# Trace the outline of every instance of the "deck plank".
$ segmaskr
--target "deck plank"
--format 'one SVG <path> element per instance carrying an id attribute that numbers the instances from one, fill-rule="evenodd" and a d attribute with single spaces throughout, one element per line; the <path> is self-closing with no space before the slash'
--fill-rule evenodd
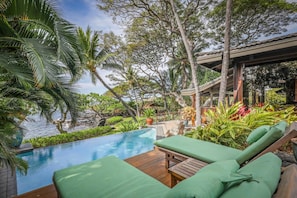
<path id="1" fill-rule="evenodd" d="M 170 176 L 166 168 L 165 167 L 165 157 L 164 153 L 157 150 L 154 150 L 149 152 L 129 158 L 124 161 L 126 161 L 130 164 L 147 174 L 151 176 L 168 186 L 170 186 Z M 17 198 L 57 198 L 57 194 L 54 185 L 49 185 L 21 195 L 14 197 Z"/>

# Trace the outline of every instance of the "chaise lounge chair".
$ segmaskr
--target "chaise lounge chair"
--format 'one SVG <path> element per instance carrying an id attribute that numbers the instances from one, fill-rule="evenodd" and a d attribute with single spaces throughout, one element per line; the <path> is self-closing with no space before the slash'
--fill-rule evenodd
<path id="1" fill-rule="evenodd" d="M 205 141 L 194 139 L 188 137 L 182 136 L 174 136 L 158 140 L 155 143 L 155 148 L 161 151 L 165 152 L 166 158 L 165 156 L 166 161 L 165 165 L 168 169 L 170 166 L 170 162 L 177 163 L 185 160 L 189 158 L 193 158 L 200 161 L 208 163 L 212 163 L 217 161 L 226 160 L 236 160 L 239 164 L 243 164 L 268 152 L 274 151 L 286 142 L 292 138 L 297 136 L 297 122 L 292 123 L 286 130 L 287 122 L 282 121 L 273 126 L 269 126 L 265 125 L 258 128 L 251 132 L 247 140 L 249 140 L 250 144 L 246 149 L 242 150 L 237 149 Z"/>
<path id="2" fill-rule="evenodd" d="M 112 156 L 107 157 L 97 160 L 79 165 L 56 171 L 53 176 L 53 181 L 60 198 L 80 198 L 84 197 L 93 198 L 98 198 L 102 197 L 109 198 L 128 198 L 133 197 L 156 198 L 188 198 L 192 197 L 201 198 L 232 198 L 236 197 L 247 198 L 253 197 L 270 198 L 274 193 L 278 185 L 281 173 L 281 161 L 277 156 L 272 153 L 268 153 L 242 167 L 238 164 L 236 160 L 227 160 L 215 162 L 204 167 L 193 176 L 180 182 L 172 189 L 166 186 L 162 183 L 147 175 L 124 161 Z"/>

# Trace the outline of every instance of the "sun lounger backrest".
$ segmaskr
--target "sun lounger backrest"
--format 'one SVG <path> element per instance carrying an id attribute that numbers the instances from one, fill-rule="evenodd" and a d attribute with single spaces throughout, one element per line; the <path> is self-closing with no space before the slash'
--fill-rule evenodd
<path id="1" fill-rule="evenodd" d="M 290 141 L 293 138 L 297 137 L 297 122 L 292 122 L 289 127 L 288 126 L 283 136 L 268 147 L 255 156 L 252 160 L 254 160 L 263 155 L 266 153 L 275 151 L 276 150 L 286 143 Z"/>
<path id="2" fill-rule="evenodd" d="M 236 159 L 239 164 L 243 164 L 244 162 L 248 161 L 273 143 L 282 137 L 284 132 L 287 125 L 285 122 L 282 121 L 277 124 L 273 126 L 271 126 L 269 130 L 259 139 L 246 148 L 242 153 L 240 153 Z"/>

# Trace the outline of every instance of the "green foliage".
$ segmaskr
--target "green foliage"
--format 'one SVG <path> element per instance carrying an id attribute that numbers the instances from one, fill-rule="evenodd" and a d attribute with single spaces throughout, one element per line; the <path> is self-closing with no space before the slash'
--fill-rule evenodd
<path id="1" fill-rule="evenodd" d="M 143 113 L 145 117 L 150 118 L 154 116 L 155 114 L 155 110 L 152 108 L 148 108 L 144 110 Z"/>
<path id="2" fill-rule="evenodd" d="M 296 19 L 296 14 L 297 4 L 291 0 L 291 2 L 283 0 L 233 0 L 232 21 L 232 33 L 231 46 L 237 46 L 249 43 L 258 40 L 262 36 L 266 37 L 275 34 L 279 34 L 286 31 L 289 24 L 294 24 Z M 210 23 L 208 23 L 209 27 L 213 30 L 213 38 L 220 43 L 223 43 L 223 34 L 225 26 L 224 24 L 226 11 L 226 0 L 220 1 L 218 5 L 214 8 L 210 14 Z M 243 20 L 245 22 L 243 25 Z"/>
<path id="3" fill-rule="evenodd" d="M 198 69 L 197 76 L 199 81 L 198 81 L 200 85 L 202 85 L 215 79 L 219 77 L 220 77 L 220 73 L 212 70 L 208 68 L 204 67 L 198 67 Z"/>
<path id="4" fill-rule="evenodd" d="M 281 88 L 274 88 L 272 89 L 267 91 L 266 94 L 265 98 L 266 102 L 267 103 L 268 103 L 274 106 L 278 106 L 282 104 L 285 104 L 286 102 L 286 95 L 284 94 L 279 94 L 276 92 L 281 90 Z"/>
<path id="5" fill-rule="evenodd" d="M 297 117 L 293 107 L 287 107 L 282 110 L 275 110 L 271 105 L 267 105 L 263 107 L 255 107 L 251 110 L 249 114 L 245 115 L 244 117 L 238 116 L 237 111 L 242 107 L 242 103 L 237 103 L 232 106 L 226 107 L 221 104 L 214 110 L 216 111 L 209 110 L 205 113 L 207 117 L 208 123 L 205 127 L 199 127 L 186 135 L 198 139 L 199 139 L 213 142 L 231 147 L 242 149 L 247 145 L 245 141 L 249 133 L 254 129 L 260 126 L 265 125 L 272 125 L 281 120 L 284 120 L 291 124 Z"/>
<path id="6" fill-rule="evenodd" d="M 120 122 L 119 130 L 123 132 L 134 130 L 135 130 L 139 129 L 140 125 L 140 124 L 133 121 L 125 121 L 121 123 Z"/>
<path id="7" fill-rule="evenodd" d="M 282 108 L 278 109 L 279 114 L 277 115 L 280 119 L 281 120 L 285 120 L 289 123 L 291 124 L 293 122 L 297 120 L 297 116 L 296 107 L 291 105 L 283 105 Z"/>
<path id="8" fill-rule="evenodd" d="M 79 53 L 75 32 L 75 26 L 69 23 L 60 17 L 53 6 L 45 0 L 9 0 L 5 1 L 1 1 L 0 20 L 0 107 L 0 126 L 1 131 L 0 144 L 0 168 L 4 165 L 9 165 L 13 171 L 16 167 L 24 171 L 27 167 L 24 162 L 16 158 L 14 152 L 10 151 L 8 145 L 12 135 L 6 130 L 7 126 L 13 123 L 14 127 L 18 127 L 20 121 L 37 108 L 50 122 L 52 110 L 58 109 L 62 112 L 69 111 L 71 115 L 72 120 L 75 121 L 77 115 L 75 99 L 71 90 L 71 84 L 75 81 L 80 68 Z"/>
<path id="9" fill-rule="evenodd" d="M 79 99 L 80 109 L 90 109 L 100 116 L 105 115 L 109 115 L 120 114 L 123 112 L 125 112 L 125 108 L 124 107 L 119 101 L 115 99 L 110 96 L 97 94 L 98 93 L 92 93 L 85 95 L 83 94 L 79 95 Z"/>
<path id="10" fill-rule="evenodd" d="M 39 137 L 30 139 L 25 141 L 26 142 L 30 142 L 33 146 L 35 148 L 42 147 L 59 144 L 76 141 L 99 136 L 103 135 L 107 135 L 112 130 L 111 127 L 107 126 L 102 126 L 104 127 L 97 127 L 80 131 L 78 132 L 66 133 L 48 137 Z"/>
<path id="11" fill-rule="evenodd" d="M 123 117 L 121 116 L 116 116 L 109 118 L 106 120 L 106 124 L 109 125 L 113 125 L 119 122 L 123 121 Z"/>
<path id="12" fill-rule="evenodd" d="M 195 138 L 213 142 L 237 148 L 241 147 L 244 139 L 249 131 L 249 129 L 241 119 L 233 120 L 238 110 L 242 105 L 238 103 L 230 107 L 226 107 L 221 104 L 217 107 L 215 111 L 208 110 L 205 114 L 209 123 L 204 127 L 199 127 L 191 134 L 193 138 Z"/>
<path id="13" fill-rule="evenodd" d="M 17 129 L 13 121 L 11 122 L 6 122 L 4 126 L 2 122 L 0 122 L 0 168 L 5 167 L 10 167 L 13 172 L 17 169 L 22 173 L 25 174 L 27 173 L 28 165 L 25 161 L 21 159 L 16 157 L 15 153 L 11 148 L 11 143 L 16 140 L 14 140 L 13 136 L 15 132 Z M 0 109 L 0 114 L 2 113 L 3 109 Z"/>

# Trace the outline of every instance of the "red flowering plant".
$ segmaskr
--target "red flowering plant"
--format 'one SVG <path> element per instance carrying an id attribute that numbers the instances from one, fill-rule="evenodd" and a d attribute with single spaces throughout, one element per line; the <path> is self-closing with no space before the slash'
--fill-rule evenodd
<path id="1" fill-rule="evenodd" d="M 245 105 L 241 105 L 239 102 L 239 107 L 236 113 L 232 115 L 232 120 L 236 120 L 245 116 L 251 112 L 251 111 L 252 110 Z"/>
<path id="2" fill-rule="evenodd" d="M 240 107 L 237 113 L 239 116 L 243 117 L 250 113 L 251 109 L 244 105 Z"/>

